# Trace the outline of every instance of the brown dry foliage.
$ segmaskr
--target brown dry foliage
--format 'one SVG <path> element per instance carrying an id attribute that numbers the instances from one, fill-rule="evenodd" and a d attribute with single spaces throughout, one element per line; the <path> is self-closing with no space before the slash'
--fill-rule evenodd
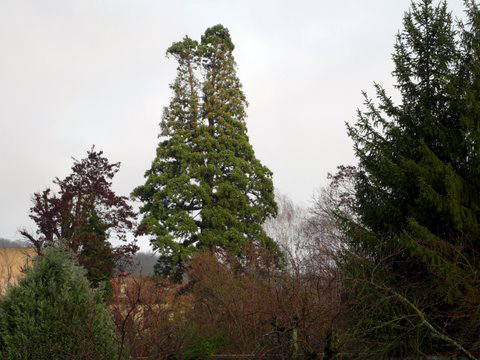
<path id="1" fill-rule="evenodd" d="M 126 296 L 115 300 L 111 306 L 123 346 L 134 357 L 148 357 L 159 359 L 171 357 L 190 358 L 216 353 L 230 354 L 279 355 L 290 357 L 294 348 L 292 340 L 293 332 L 297 333 L 298 352 L 308 358 L 317 358 L 323 353 L 329 337 L 339 331 L 338 316 L 340 309 L 338 276 L 334 270 L 328 275 L 297 273 L 269 269 L 262 266 L 253 266 L 233 269 L 231 262 L 219 260 L 218 256 L 205 252 L 193 258 L 188 267 L 188 281 L 181 285 L 169 286 L 157 282 L 151 278 L 132 278 L 128 280 Z"/>
<path id="2" fill-rule="evenodd" d="M 163 286 L 150 277 L 133 277 L 126 280 L 126 291 L 124 295 L 117 291 L 114 292 L 114 299 L 110 307 L 118 332 L 122 350 L 129 353 L 133 358 L 142 357 L 160 359 L 167 358 L 172 354 L 178 354 L 184 352 L 186 347 L 184 343 L 182 328 L 185 324 L 191 308 L 188 295 L 178 295 L 175 287 L 170 288 Z"/>
<path id="3" fill-rule="evenodd" d="M 261 355 L 270 354 L 282 354 L 288 356 L 292 350 L 292 339 L 293 329 L 297 330 L 299 350 L 306 354 L 320 354 L 326 345 L 325 340 L 330 332 L 334 331 L 337 326 L 336 318 L 340 310 L 339 299 L 338 278 L 335 273 L 331 273 L 329 278 L 322 278 L 316 274 L 295 273 L 283 271 L 260 271 L 256 268 L 239 273 L 232 272 L 229 265 L 218 261 L 214 255 L 204 253 L 194 259 L 191 264 L 192 291 L 194 303 L 194 312 L 197 322 L 203 325 L 203 331 L 213 337 L 217 334 L 222 334 L 228 338 L 228 352 Z"/>

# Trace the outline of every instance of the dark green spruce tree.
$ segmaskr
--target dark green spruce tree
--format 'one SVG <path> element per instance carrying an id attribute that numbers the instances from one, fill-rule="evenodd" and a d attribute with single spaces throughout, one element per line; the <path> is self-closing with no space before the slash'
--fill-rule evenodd
<path id="1" fill-rule="evenodd" d="M 186 259 L 199 249 L 206 248 L 215 251 L 226 251 L 236 256 L 242 255 L 247 247 L 274 249 L 274 244 L 261 227 L 267 217 L 275 215 L 277 209 L 273 193 L 272 174 L 256 157 L 248 138 L 245 119 L 247 103 L 236 70 L 233 54 L 234 47 L 227 29 L 220 24 L 206 30 L 199 43 L 185 36 L 183 41 L 175 43 L 167 50 L 167 55 L 174 57 L 178 63 L 177 77 L 172 85 L 173 97 L 169 106 L 165 108 L 161 125 L 160 141 L 155 158 L 150 169 L 146 173 L 146 183 L 133 191 L 133 196 L 143 203 L 140 211 L 144 215 L 140 230 L 152 235 L 152 245 L 162 255 L 156 270 L 165 274 L 179 274 Z"/>
<path id="2" fill-rule="evenodd" d="M 410 11 L 405 14 L 403 31 L 398 34 L 393 57 L 395 68 L 393 72 L 400 99 L 396 104 L 380 85 L 376 85 L 378 103 L 366 97 L 365 110 L 359 111 L 357 123 L 348 127 L 349 135 L 353 139 L 359 164 L 356 180 L 354 211 L 357 218 L 344 221 L 348 242 L 347 251 L 342 263 L 355 304 L 351 309 L 352 333 L 366 345 L 362 352 L 372 358 L 411 355 L 417 356 L 449 351 L 466 353 L 480 350 L 480 317 L 477 311 L 480 299 L 479 283 L 480 265 L 480 187 L 479 176 L 480 115 L 478 64 L 478 11 L 473 2 L 468 2 L 468 20 L 465 26 L 455 27 L 445 2 L 435 5 L 432 0 L 420 0 L 412 3 Z"/>

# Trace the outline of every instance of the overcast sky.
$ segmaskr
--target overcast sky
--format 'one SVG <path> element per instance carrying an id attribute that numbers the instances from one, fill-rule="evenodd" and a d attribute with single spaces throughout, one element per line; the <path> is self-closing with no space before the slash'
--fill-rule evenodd
<path id="1" fill-rule="evenodd" d="M 171 96 L 169 85 L 175 77 L 175 61 L 164 58 L 165 51 L 171 43 L 182 39 L 185 34 L 198 40 L 207 27 L 220 23 L 229 28 L 234 43 L 239 75 L 249 102 L 247 125 L 251 142 L 259 159 L 273 171 L 275 187 L 300 204 L 308 206 L 313 192 L 327 183 L 326 176 L 341 164 L 355 164 L 351 141 L 347 137 L 344 123 L 355 121 L 357 108 L 362 106 L 361 90 L 365 90 L 373 95 L 373 81 L 379 82 L 388 89 L 393 85 L 391 55 L 396 34 L 402 26 L 402 18 L 410 3 L 406 0 L 288 0 L 193 0 L 189 1 L 131 0 L 0 0 L 0 237 L 17 239 L 19 227 L 34 228 L 28 217 L 32 193 L 48 187 L 55 176 L 62 178 L 69 173 L 73 157 L 81 160 L 93 143 L 113 162 L 121 161 L 122 166 L 113 183 L 118 194 L 128 195 L 134 187 L 143 182 L 143 175 L 154 157 L 162 110 L 169 103 Z M 462 0 L 449 0 L 449 6 L 456 16 L 462 16 Z"/>

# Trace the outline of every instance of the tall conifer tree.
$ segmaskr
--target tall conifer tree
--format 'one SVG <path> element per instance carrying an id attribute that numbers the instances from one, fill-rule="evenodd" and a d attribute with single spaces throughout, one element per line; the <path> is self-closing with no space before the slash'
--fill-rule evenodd
<path id="1" fill-rule="evenodd" d="M 474 314 L 471 299 L 479 299 L 478 285 L 479 255 L 480 194 L 478 187 L 478 153 L 472 150 L 478 146 L 479 137 L 478 112 L 468 115 L 476 106 L 467 103 L 476 96 L 468 89 L 479 80 L 466 62 L 473 53 L 464 41 L 476 31 L 470 25 L 462 37 L 464 52 L 459 45 L 459 33 L 454 26 L 445 2 L 435 6 L 432 0 L 422 0 L 413 3 L 404 18 L 404 30 L 398 35 L 393 58 L 395 65 L 394 73 L 400 96 L 400 103 L 396 105 L 380 85 L 376 85 L 378 104 L 367 98 L 365 111 L 359 111 L 357 124 L 348 127 L 359 161 L 359 172 L 356 180 L 356 200 L 354 209 L 360 223 L 345 222 L 350 252 L 343 264 L 348 278 L 357 278 L 354 287 L 360 300 L 352 311 L 356 334 L 371 344 L 368 349 L 396 355 L 424 353 L 459 349 L 435 336 L 409 304 L 396 295 L 401 294 L 421 311 L 435 327 L 472 348 L 480 345 L 473 334 L 478 331 L 480 318 Z M 465 322 L 474 318 L 467 327 Z"/>
<path id="2" fill-rule="evenodd" d="M 265 233 L 262 226 L 266 218 L 276 213 L 271 172 L 256 157 L 248 138 L 245 120 L 247 102 L 237 75 L 233 53 L 234 47 L 227 29 L 220 24 L 206 30 L 199 43 L 187 37 L 182 41 L 173 44 L 166 52 L 178 61 L 177 78 L 171 86 L 174 94 L 170 104 L 164 111 L 157 154 L 150 169 L 146 173 L 146 183 L 133 191 L 133 196 L 142 202 L 141 212 L 144 216 L 141 225 L 141 230 L 152 235 L 152 245 L 159 250 L 161 257 L 157 270 L 167 274 L 178 273 L 184 261 L 199 248 L 222 249 L 239 256 L 248 244 L 257 247 L 273 247 L 272 241 Z"/>

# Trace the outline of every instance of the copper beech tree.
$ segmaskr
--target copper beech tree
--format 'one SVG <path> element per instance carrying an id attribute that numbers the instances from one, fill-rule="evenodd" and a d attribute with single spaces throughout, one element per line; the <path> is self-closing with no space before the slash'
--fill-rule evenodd
<path id="1" fill-rule="evenodd" d="M 127 243 L 126 233 L 134 227 L 135 214 L 126 196 L 118 196 L 111 188 L 113 176 L 119 171 L 120 163 L 112 163 L 104 156 L 102 151 L 96 151 L 93 146 L 82 161 L 74 159 L 71 174 L 62 180 L 57 177 L 53 182 L 59 190 L 55 191 L 50 188 L 34 193 L 29 217 L 34 221 L 37 227 L 35 235 L 24 229 L 20 231 L 21 235 L 33 245 L 40 256 L 45 248 L 57 245 L 61 242 L 65 242 L 67 247 L 78 256 L 80 264 L 86 267 L 89 280 L 96 284 L 102 280 L 107 280 L 113 273 L 114 263 L 130 258 L 138 249 L 137 245 L 133 242 Z M 113 248 L 108 240 L 112 233 L 118 238 L 125 244 Z"/>

